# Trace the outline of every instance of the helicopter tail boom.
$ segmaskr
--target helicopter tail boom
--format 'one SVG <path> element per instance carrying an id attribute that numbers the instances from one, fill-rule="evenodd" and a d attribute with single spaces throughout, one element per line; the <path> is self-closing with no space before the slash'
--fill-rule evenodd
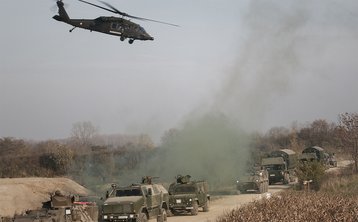
<path id="1" fill-rule="evenodd" d="M 64 22 L 68 23 L 70 20 L 70 18 L 67 13 L 64 7 L 64 2 L 63 4 L 62 0 L 59 0 L 55 3 L 57 3 L 58 9 L 58 14 L 60 15 L 56 15 L 52 17 L 55 19 L 55 20 Z"/>

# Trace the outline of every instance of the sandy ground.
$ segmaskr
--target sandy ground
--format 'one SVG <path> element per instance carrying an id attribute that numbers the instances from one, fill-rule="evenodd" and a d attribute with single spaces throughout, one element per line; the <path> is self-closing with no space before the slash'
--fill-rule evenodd
<path id="1" fill-rule="evenodd" d="M 87 195 L 89 192 L 86 188 L 69 179 L 65 178 L 2 178 L 0 181 L 0 217 L 11 217 L 15 214 L 21 214 L 27 210 L 31 210 L 41 208 L 43 202 L 50 200 L 50 195 L 57 190 L 59 190 L 65 193 L 84 195 Z"/>
<path id="2" fill-rule="evenodd" d="M 222 215 L 224 213 L 248 203 L 261 198 L 265 198 L 278 192 L 290 187 L 286 185 L 271 185 L 267 193 L 261 194 L 253 194 L 255 193 L 250 194 L 234 195 L 223 196 L 220 198 L 211 202 L 209 212 L 205 212 L 199 211 L 199 214 L 195 216 L 187 215 L 182 215 L 178 216 L 168 217 L 168 222 L 184 222 L 182 221 L 189 222 L 215 222 L 217 217 Z M 156 218 L 149 221 L 152 222 L 156 222 Z"/>

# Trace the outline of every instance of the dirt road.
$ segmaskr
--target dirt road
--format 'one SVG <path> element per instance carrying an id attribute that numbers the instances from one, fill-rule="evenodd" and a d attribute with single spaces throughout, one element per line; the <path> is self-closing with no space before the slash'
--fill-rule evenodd
<path id="1" fill-rule="evenodd" d="M 184 222 L 182 221 L 189 222 L 215 222 L 216 218 L 226 212 L 241 206 L 245 204 L 261 198 L 265 198 L 269 195 L 271 195 L 289 187 L 290 186 L 284 185 L 274 185 L 269 187 L 269 191 L 264 194 L 251 194 L 233 195 L 223 196 L 220 198 L 215 200 L 210 203 L 210 212 L 205 212 L 199 211 L 199 214 L 195 216 L 187 215 L 168 217 L 168 222 Z M 149 222 L 154 222 L 157 220 L 153 219 Z"/>

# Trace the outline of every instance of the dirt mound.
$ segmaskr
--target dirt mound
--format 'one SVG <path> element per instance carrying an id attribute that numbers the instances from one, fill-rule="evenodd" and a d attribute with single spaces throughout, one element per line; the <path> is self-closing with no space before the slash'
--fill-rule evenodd
<path id="1" fill-rule="evenodd" d="M 23 213 L 27 210 L 31 210 L 38 209 L 42 207 L 42 203 L 50 200 L 50 195 L 57 190 L 67 193 L 83 195 L 87 195 L 90 193 L 87 189 L 73 181 L 67 178 L 2 178 L 0 181 L 0 217 L 12 217 L 16 214 L 20 214 Z"/>

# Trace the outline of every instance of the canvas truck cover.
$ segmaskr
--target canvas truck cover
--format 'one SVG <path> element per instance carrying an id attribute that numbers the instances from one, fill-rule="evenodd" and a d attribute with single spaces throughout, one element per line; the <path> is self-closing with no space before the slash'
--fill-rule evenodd
<path id="1" fill-rule="evenodd" d="M 262 160 L 262 164 L 263 166 L 272 165 L 281 165 L 285 164 L 285 162 L 283 158 L 281 157 L 269 157 L 267 158 L 263 158 Z"/>

